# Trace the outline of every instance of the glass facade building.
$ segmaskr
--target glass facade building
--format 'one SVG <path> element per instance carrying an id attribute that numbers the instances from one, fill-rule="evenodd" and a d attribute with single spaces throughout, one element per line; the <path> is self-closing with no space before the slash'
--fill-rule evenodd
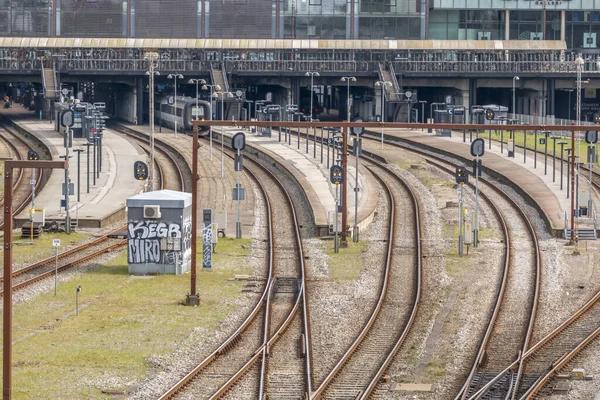
<path id="1" fill-rule="evenodd" d="M 421 39 L 425 36 L 426 0 L 0 0 L 0 35 L 19 37 L 48 37 L 163 38 L 235 38 L 274 39 L 278 38 L 313 39 Z"/>
<path id="2" fill-rule="evenodd" d="M 429 39 L 514 40 L 565 40 L 569 49 L 589 50 L 598 48 L 600 39 L 600 0 L 443 0 L 432 0 L 432 8 L 429 15 Z"/>

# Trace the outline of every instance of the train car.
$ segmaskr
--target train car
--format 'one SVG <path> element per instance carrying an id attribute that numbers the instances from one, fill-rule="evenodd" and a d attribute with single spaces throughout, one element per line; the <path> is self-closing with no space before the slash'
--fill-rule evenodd
<path id="1" fill-rule="evenodd" d="M 177 130 L 190 135 L 193 133 L 193 127 L 192 120 L 197 118 L 203 120 L 211 120 L 210 109 L 210 102 L 189 97 L 178 96 L 176 100 L 176 104 L 169 104 L 169 98 L 174 96 L 163 96 L 155 102 L 155 121 L 163 126 L 173 129 L 175 129 L 175 121 L 177 121 Z M 198 134 L 204 135 L 209 131 L 209 127 L 203 127 Z M 198 106 L 196 109 L 196 102 Z"/>

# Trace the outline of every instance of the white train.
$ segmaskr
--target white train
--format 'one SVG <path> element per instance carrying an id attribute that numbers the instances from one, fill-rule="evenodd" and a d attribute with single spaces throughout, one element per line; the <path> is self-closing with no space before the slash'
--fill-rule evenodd
<path id="1" fill-rule="evenodd" d="M 176 100 L 176 104 L 169 104 L 169 98 L 173 98 L 173 96 L 163 96 L 155 102 L 155 122 L 172 129 L 175 129 L 175 120 L 177 120 L 177 126 L 179 131 L 191 134 L 193 129 L 192 120 L 197 118 L 203 120 L 211 120 L 210 107 L 210 102 L 189 97 L 178 96 Z M 205 127 L 198 132 L 204 134 L 209 131 L 208 127 Z M 196 109 L 196 102 L 198 106 Z"/>

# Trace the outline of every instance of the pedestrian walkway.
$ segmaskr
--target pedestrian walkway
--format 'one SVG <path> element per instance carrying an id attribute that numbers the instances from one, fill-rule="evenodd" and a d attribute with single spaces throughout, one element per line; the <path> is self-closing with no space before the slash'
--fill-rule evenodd
<path id="1" fill-rule="evenodd" d="M 248 145 L 260 147 L 267 155 L 284 165 L 304 190 L 308 201 L 312 209 L 314 220 L 320 237 L 329 235 L 329 225 L 333 224 L 335 205 L 336 185 L 330 183 L 330 175 L 327 165 L 327 157 L 330 157 L 330 165 L 332 165 L 333 150 L 326 145 L 322 147 L 318 141 L 308 140 L 308 148 L 306 140 L 295 136 L 286 142 L 286 136 L 283 132 L 279 141 L 279 132 L 273 131 L 271 137 L 245 131 Z M 378 198 L 377 184 L 371 173 L 359 166 L 358 183 L 358 221 L 359 231 L 365 229 L 372 220 L 374 216 Z M 348 224 L 352 227 L 354 222 L 356 175 L 355 161 L 354 157 L 348 157 Z M 226 137 L 230 137 L 240 130 L 236 128 L 215 128 L 219 133 L 222 129 Z M 317 137 L 321 134 L 317 130 Z"/>
<path id="2" fill-rule="evenodd" d="M 548 164 L 546 169 L 544 165 L 544 157 L 538 154 L 535 161 L 534 151 L 527 151 L 525 159 L 522 150 L 513 157 L 508 157 L 508 151 L 506 143 L 502 147 L 498 142 L 492 141 L 491 148 L 486 133 L 479 136 L 485 140 L 485 153 L 482 159 L 484 171 L 488 170 L 498 177 L 510 182 L 532 201 L 547 219 L 553 232 L 558 233 L 564 229 L 565 212 L 569 211 L 571 198 L 567 198 L 567 170 L 563 167 L 563 190 L 560 189 L 560 162 L 555 163 L 557 168 L 553 176 L 552 157 L 547 158 Z M 441 152 L 456 156 L 464 161 L 470 170 L 473 157 L 470 153 L 470 139 L 469 132 L 466 133 L 466 140 L 463 142 L 463 134 L 458 132 L 452 132 L 452 137 L 443 137 L 420 130 L 392 129 L 385 129 L 385 139 L 396 139 L 425 148 L 431 148 Z M 579 181 L 580 187 L 588 189 L 590 181 L 582 174 Z M 594 209 L 598 209 L 598 194 L 594 193 Z M 369 131 L 372 135 L 380 137 L 380 131 Z M 582 224 L 591 224 L 589 219 L 581 219 Z M 472 138 L 477 138 L 475 131 Z"/>
<path id="3" fill-rule="evenodd" d="M 136 160 L 146 161 L 146 156 L 142 150 L 122 137 L 109 131 L 105 131 L 102 142 L 102 169 L 98 168 L 94 179 L 93 146 L 86 147 L 87 140 L 83 138 L 74 138 L 73 147 L 69 150 L 70 160 L 69 178 L 74 185 L 74 195 L 70 196 L 69 210 L 72 222 L 78 221 L 80 228 L 100 228 L 126 221 L 126 199 L 143 191 L 145 182 L 134 179 L 133 172 L 133 165 Z M 1 114 L 12 120 L 17 131 L 24 130 L 39 138 L 50 151 L 54 160 L 60 160 L 60 155 L 64 158 L 65 152 L 63 135 L 55 131 L 53 122 L 37 119 L 32 112 L 27 112 L 16 104 L 13 108 L 0 110 Z M 35 197 L 35 209 L 45 209 L 46 220 L 65 220 L 66 210 L 61 206 L 62 194 L 62 186 L 65 181 L 64 170 L 54 170 L 45 186 Z M 17 227 L 29 219 L 29 207 L 16 217 Z M 75 153 L 76 149 L 86 150 L 79 154 Z"/>

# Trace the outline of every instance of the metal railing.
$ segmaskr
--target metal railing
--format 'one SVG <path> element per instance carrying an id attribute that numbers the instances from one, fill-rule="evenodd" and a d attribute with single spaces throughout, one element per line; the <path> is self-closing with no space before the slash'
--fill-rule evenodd
<path id="1" fill-rule="evenodd" d="M 404 73 L 410 72 L 415 73 L 421 72 L 442 73 L 505 73 L 516 74 L 539 73 L 563 73 L 575 74 L 577 70 L 576 66 L 574 62 L 549 61 L 393 61 L 393 65 L 395 69 Z M 600 74 L 600 66 L 596 63 L 587 63 L 584 73 L 589 73 Z"/>
<path id="2" fill-rule="evenodd" d="M 576 65 L 570 61 L 469 61 L 401 60 L 389 62 L 390 70 L 400 74 L 414 73 L 463 74 L 473 73 L 526 75 L 531 74 L 576 74 Z M 232 73 L 245 72 L 303 72 L 308 71 L 353 73 L 360 72 L 373 74 L 377 72 L 379 61 L 298 60 L 236 60 L 227 61 L 227 70 Z M 144 59 L 128 58 L 105 59 L 101 58 L 63 58 L 56 61 L 58 69 L 63 72 L 94 71 L 116 72 L 127 71 L 142 73 L 146 71 L 148 65 Z M 157 62 L 157 69 L 164 71 L 190 72 L 209 71 L 211 60 L 179 59 L 162 59 Z M 34 59 L 29 60 L 7 57 L 0 59 L 0 71 L 26 71 L 39 70 L 39 62 Z M 596 62 L 587 62 L 584 71 L 584 75 L 600 75 L 600 65 Z"/>

